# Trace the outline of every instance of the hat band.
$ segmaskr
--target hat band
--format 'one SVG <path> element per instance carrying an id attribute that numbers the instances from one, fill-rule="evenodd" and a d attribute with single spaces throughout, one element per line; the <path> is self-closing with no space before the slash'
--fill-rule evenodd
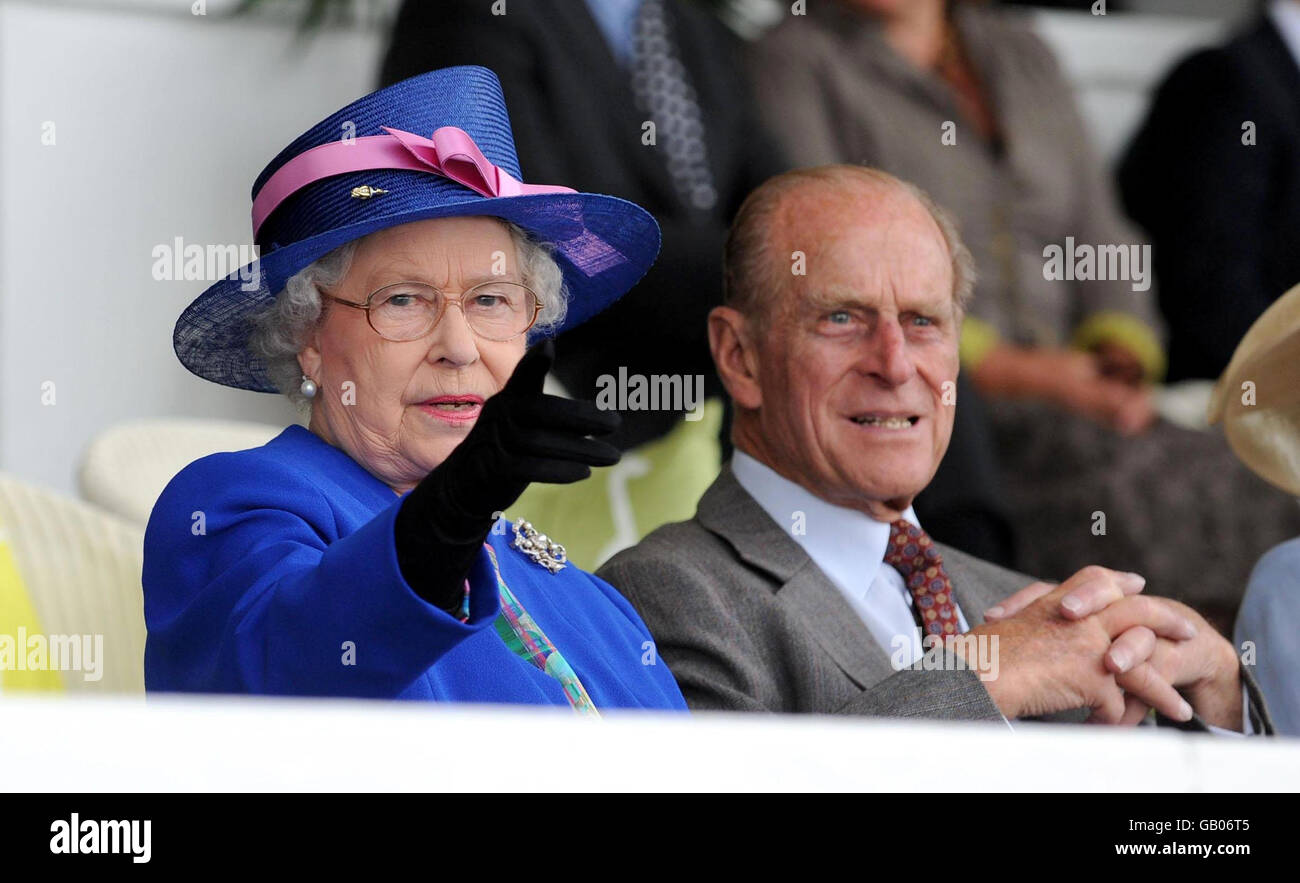
<path id="1" fill-rule="evenodd" d="M 286 163 L 268 179 L 253 200 L 252 219 L 254 239 L 268 216 L 293 193 L 319 180 L 346 173 L 378 169 L 395 169 L 429 172 L 448 178 L 486 197 L 504 197 L 577 192 L 569 187 L 523 183 L 485 157 L 468 133 L 457 127 L 447 126 L 436 130 L 430 138 L 383 126 L 386 134 L 335 141 L 309 149 Z"/>

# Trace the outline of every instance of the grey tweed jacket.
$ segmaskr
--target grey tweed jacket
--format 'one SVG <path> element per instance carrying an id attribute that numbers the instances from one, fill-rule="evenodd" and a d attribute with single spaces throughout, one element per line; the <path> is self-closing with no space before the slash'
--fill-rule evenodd
<path id="1" fill-rule="evenodd" d="M 655 639 L 659 656 L 669 665 L 690 707 L 697 710 L 793 712 L 1001 721 L 1001 716 L 976 672 L 951 665 L 934 671 L 934 652 L 926 665 L 895 671 L 886 648 L 880 646 L 834 584 L 738 482 L 726 466 L 702 497 L 693 520 L 665 525 L 606 563 L 597 573 L 626 596 L 642 616 Z M 985 610 L 1034 580 L 939 544 L 959 606 L 971 627 L 983 623 Z M 1260 693 L 1248 671 L 1243 668 L 1256 732 L 1272 732 Z M 1051 716 L 1054 721 L 1081 721 L 1090 713 L 1085 709 Z M 1199 717 L 1185 726 L 1204 730 Z"/>

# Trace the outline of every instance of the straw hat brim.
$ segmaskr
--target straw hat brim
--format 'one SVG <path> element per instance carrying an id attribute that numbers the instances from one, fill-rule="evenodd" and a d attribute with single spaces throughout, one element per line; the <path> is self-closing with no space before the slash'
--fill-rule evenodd
<path id="1" fill-rule="evenodd" d="M 1296 496 L 1300 496 L 1300 285 L 1296 285 L 1272 304 L 1253 324 L 1238 346 L 1228 366 L 1218 380 L 1211 399 L 1208 416 L 1211 423 L 1222 422 L 1229 445 L 1241 461 L 1266 481 Z"/>
<path id="2" fill-rule="evenodd" d="M 662 241 L 658 224 L 645 209 L 617 197 L 583 193 L 545 194 L 486 199 L 465 189 L 463 199 L 411 212 L 375 217 L 282 247 L 260 259 L 260 273 L 250 273 L 250 265 L 213 284 L 184 310 L 174 328 L 173 345 L 180 362 L 195 375 L 226 386 L 258 392 L 279 392 L 260 361 L 248 351 L 253 316 L 271 304 L 278 293 L 265 284 L 249 290 L 244 278 L 284 279 L 341 245 L 379 230 L 419 220 L 461 216 L 492 216 L 514 222 L 541 241 L 555 245 L 552 254 L 561 270 L 570 296 L 564 323 L 545 332 L 550 337 L 575 327 L 608 307 L 638 282 L 656 259 Z"/>

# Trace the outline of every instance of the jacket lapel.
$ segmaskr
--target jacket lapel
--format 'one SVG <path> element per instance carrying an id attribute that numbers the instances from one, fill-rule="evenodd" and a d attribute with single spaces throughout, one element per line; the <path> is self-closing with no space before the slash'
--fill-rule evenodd
<path id="1" fill-rule="evenodd" d="M 809 557 L 802 547 L 775 522 L 736 480 L 729 466 L 724 466 L 718 478 L 701 498 L 696 515 L 701 525 L 726 541 L 747 564 L 768 576 L 774 587 L 774 594 L 794 611 L 808 627 L 817 642 L 843 672 L 861 688 L 868 687 L 894 674 L 887 648 L 880 647 L 839 590 Z"/>
<path id="2" fill-rule="evenodd" d="M 840 592 L 810 559 L 777 592 L 778 597 L 793 608 L 808 625 L 818 643 L 837 665 L 859 688 L 866 689 L 896 673 L 889 658 L 894 649 L 881 647 Z"/>

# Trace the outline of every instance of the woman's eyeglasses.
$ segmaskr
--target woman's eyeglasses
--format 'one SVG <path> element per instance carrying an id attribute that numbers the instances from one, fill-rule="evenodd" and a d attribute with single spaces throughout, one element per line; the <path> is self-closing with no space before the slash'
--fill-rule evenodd
<path id="1" fill-rule="evenodd" d="M 492 280 L 468 288 L 460 297 L 452 297 L 425 283 L 401 282 L 387 285 L 370 294 L 362 304 L 327 294 L 323 295 L 338 303 L 365 311 L 370 325 L 384 339 L 396 342 L 411 341 L 428 335 L 442 318 L 449 303 L 458 304 L 472 332 L 488 340 L 502 342 L 511 340 L 523 334 L 533 326 L 542 308 L 541 299 L 523 283 Z"/>

